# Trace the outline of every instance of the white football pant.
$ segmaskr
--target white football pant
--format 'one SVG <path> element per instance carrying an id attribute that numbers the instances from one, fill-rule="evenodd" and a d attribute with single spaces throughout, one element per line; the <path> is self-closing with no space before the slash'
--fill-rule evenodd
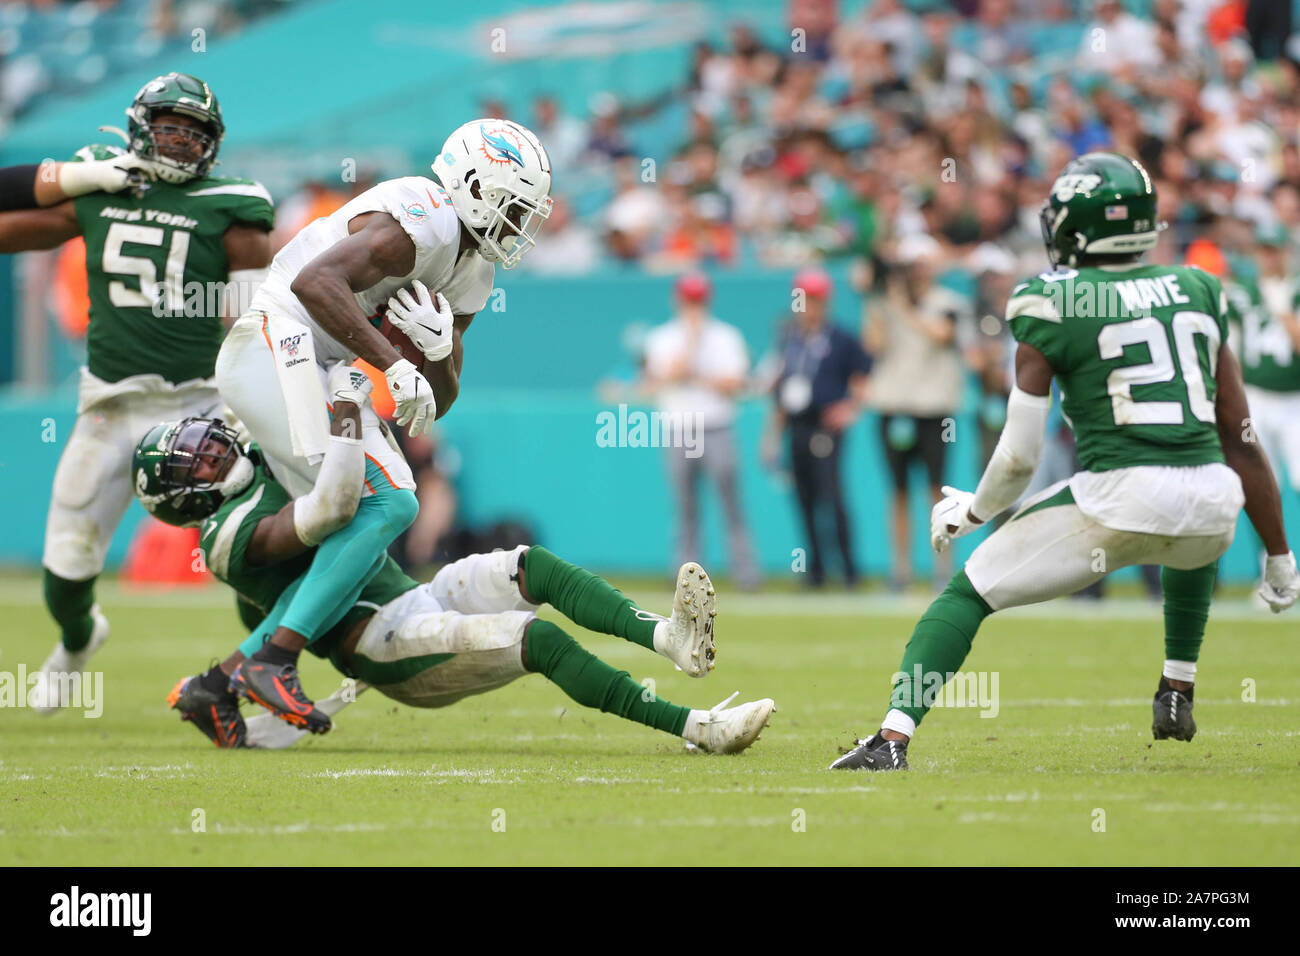
<path id="1" fill-rule="evenodd" d="M 135 393 L 105 398 L 78 415 L 56 469 L 47 520 L 43 565 L 57 576 L 74 581 L 87 580 L 103 571 L 105 557 L 113 534 L 134 495 L 130 465 L 135 447 L 148 430 L 159 423 L 193 416 L 206 417 L 219 414 L 222 403 L 215 387 L 199 386 L 172 391 Z"/>
<path id="2" fill-rule="evenodd" d="M 249 312 L 235 323 L 222 345 L 216 364 L 216 378 L 222 397 L 241 420 L 268 460 L 275 476 L 293 498 L 300 497 L 312 489 L 319 470 L 319 457 L 296 454 L 290 423 L 290 402 L 305 431 L 314 433 L 314 440 L 328 439 L 328 409 L 325 403 L 325 369 L 317 363 L 309 330 L 296 321 L 259 312 Z M 362 408 L 362 438 L 368 466 L 375 466 L 393 487 L 414 490 L 415 484 L 410 468 L 395 444 L 388 436 L 369 402 Z M 277 352 L 283 352 L 285 342 L 293 342 L 291 362 L 310 362 L 316 369 L 319 388 L 312 384 L 286 398 L 277 369 Z M 364 495 L 383 489 L 371 486 L 363 490 Z"/>

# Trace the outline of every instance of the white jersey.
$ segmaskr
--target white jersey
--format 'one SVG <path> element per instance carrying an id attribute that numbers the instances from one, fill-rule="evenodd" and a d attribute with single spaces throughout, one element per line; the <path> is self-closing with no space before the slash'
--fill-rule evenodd
<path id="1" fill-rule="evenodd" d="M 364 314 L 375 320 L 394 293 L 419 278 L 433 293 L 442 292 L 455 314 L 475 314 L 483 308 L 493 287 L 494 266 L 472 249 L 460 254 L 460 222 L 445 191 L 430 178 L 416 176 L 384 181 L 356 197 L 332 214 L 316 220 L 302 229 L 274 258 L 267 277 L 251 301 L 250 310 L 292 318 L 311 329 L 318 363 L 323 365 L 336 361 L 352 362 L 357 356 L 319 327 L 290 288 L 301 269 L 322 252 L 349 235 L 349 221 L 370 210 L 391 213 L 416 245 L 415 267 L 406 276 L 385 278 L 373 287 L 353 294 Z"/>

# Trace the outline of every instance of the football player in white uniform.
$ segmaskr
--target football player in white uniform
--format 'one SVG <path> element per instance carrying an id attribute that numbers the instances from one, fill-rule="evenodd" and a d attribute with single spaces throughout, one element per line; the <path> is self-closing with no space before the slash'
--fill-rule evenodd
<path id="1" fill-rule="evenodd" d="M 479 119 L 461 126 L 448 138 L 432 167 L 433 177 L 407 177 L 383 182 L 300 231 L 275 257 L 267 279 L 224 343 L 215 365 L 219 389 L 291 496 L 302 497 L 312 488 L 330 440 L 325 367 L 362 358 L 384 372 L 396 403 L 397 423 L 425 433 L 456 399 L 463 354 L 462 335 L 491 292 L 495 263 L 511 269 L 531 247 L 550 210 L 551 166 L 545 151 L 532 132 L 506 120 Z M 299 652 L 334 625 L 381 566 L 389 544 L 414 520 L 417 508 L 411 471 L 369 406 L 363 414 L 361 439 L 366 451 L 366 494 L 350 524 L 321 541 L 312 536 L 309 515 L 301 532 L 303 543 L 319 546 L 310 570 L 282 615 L 273 614 L 253 631 L 243 650 L 263 666 L 241 668 L 233 683 L 249 696 L 282 704 L 281 718 L 317 733 L 329 730 L 329 719 L 303 695 L 294 666 Z M 422 370 L 406 359 L 379 329 L 385 315 L 425 356 Z"/>

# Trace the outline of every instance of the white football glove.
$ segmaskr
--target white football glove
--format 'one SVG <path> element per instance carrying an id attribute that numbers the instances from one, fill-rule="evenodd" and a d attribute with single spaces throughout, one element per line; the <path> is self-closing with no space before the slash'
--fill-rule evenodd
<path id="1" fill-rule="evenodd" d="M 61 163 L 58 172 L 59 188 L 70 198 L 98 191 L 114 193 L 134 184 L 157 179 L 160 168 L 158 164 L 127 153 L 102 160 Z"/>
<path id="2" fill-rule="evenodd" d="M 327 388 L 332 401 L 347 401 L 362 407 L 365 403 L 372 390 L 373 384 L 363 370 L 339 361 L 327 370 Z"/>
<path id="3" fill-rule="evenodd" d="M 431 296 L 426 286 L 419 279 L 412 282 L 415 296 L 405 289 L 399 289 L 393 298 L 389 298 L 387 315 L 393 326 L 401 330 L 424 354 L 428 360 L 436 362 L 444 359 L 452 352 L 452 332 L 454 321 L 448 302 L 441 293 Z"/>
<path id="4" fill-rule="evenodd" d="M 1300 594 L 1300 574 L 1297 570 L 1297 563 L 1293 551 L 1283 555 L 1270 555 L 1266 557 L 1262 582 L 1257 592 L 1274 613 L 1279 613 L 1292 605 Z"/>
<path id="5" fill-rule="evenodd" d="M 410 423 L 410 437 L 431 433 L 436 415 L 436 405 L 431 385 L 410 361 L 401 359 L 385 371 L 388 385 L 395 402 L 396 424 L 400 426 Z"/>
<path id="6" fill-rule="evenodd" d="M 938 553 L 945 551 L 953 539 L 964 535 L 980 526 L 980 522 L 972 522 L 969 517 L 970 508 L 975 494 L 944 485 L 941 490 L 944 496 L 932 509 L 931 522 L 931 546 Z"/>

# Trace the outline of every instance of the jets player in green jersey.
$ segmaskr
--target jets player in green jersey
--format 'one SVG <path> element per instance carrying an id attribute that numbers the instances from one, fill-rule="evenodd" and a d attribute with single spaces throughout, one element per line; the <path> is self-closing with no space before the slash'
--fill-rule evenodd
<path id="1" fill-rule="evenodd" d="M 1289 236 L 1285 228 L 1274 223 L 1257 230 L 1255 258 L 1259 270 L 1257 276 L 1235 278 L 1225 283 L 1234 352 L 1240 357 L 1247 399 L 1251 408 L 1253 429 L 1274 467 L 1280 484 L 1283 464 L 1291 490 L 1300 495 L 1300 295 L 1300 286 L 1289 268 L 1287 258 Z"/>
<path id="2" fill-rule="evenodd" d="M 213 381 L 215 360 L 224 336 L 223 311 L 239 312 L 239 305 L 222 307 L 221 298 L 233 289 L 247 302 L 269 264 L 273 207 L 267 191 L 256 181 L 212 175 L 225 127 L 215 94 L 201 79 L 173 72 L 145 83 L 127 110 L 129 153 L 120 147 L 93 145 L 79 150 L 71 162 L 53 166 L 58 191 L 32 185 L 38 205 L 68 194 L 76 197 L 41 209 L 0 213 L 0 253 L 50 248 L 79 235 L 85 239 L 90 308 L 86 365 L 81 372 L 77 421 L 68 438 L 55 474 L 43 555 L 45 601 L 60 630 L 60 641 L 43 666 L 29 703 L 40 713 L 52 713 L 64 703 L 62 674 L 82 671 L 109 634 L 108 622 L 94 601 L 94 587 L 111 538 L 132 496 L 130 458 L 141 431 L 159 420 L 214 413 L 223 407 Z M 119 187 L 125 173 L 140 172 L 143 182 L 116 192 L 84 192 L 88 183 Z M 74 171 L 79 164 L 92 172 L 79 178 Z"/>
<path id="3" fill-rule="evenodd" d="M 1275 612 L 1289 607 L 1300 594 L 1300 578 L 1283 529 L 1278 489 L 1264 454 L 1244 426 L 1250 415 L 1236 358 L 1227 344 L 1227 302 L 1218 280 L 1197 268 L 1141 264 L 1139 258 L 1157 242 L 1156 192 L 1143 166 L 1115 153 L 1089 153 L 1070 162 L 1055 181 L 1041 217 L 1052 270 L 1013 288 L 1007 306 L 1007 318 L 1018 345 L 1006 425 L 975 493 L 948 488 L 932 513 L 931 543 L 937 551 L 1001 513 L 1023 494 L 1040 457 L 1054 378 L 1084 470 L 1032 497 L 977 548 L 916 625 L 895 678 L 889 707 L 879 731 L 830 765 L 835 769 L 905 770 L 907 745 L 943 684 L 961 667 L 982 620 L 995 611 L 1074 593 L 1122 566 L 1160 564 L 1164 595 L 1165 661 L 1152 708 L 1155 739 L 1191 740 L 1196 728 L 1192 716 L 1193 684 L 1219 558 L 1231 543 L 1242 504 L 1270 554 L 1261 594 Z"/>
<path id="4" fill-rule="evenodd" d="M 660 653 L 693 676 L 705 677 L 714 664 L 714 592 L 706 573 L 692 562 L 680 570 L 671 618 L 645 612 L 602 579 L 536 546 L 507 551 L 473 555 L 446 566 L 426 585 L 407 577 L 388 556 L 381 569 L 367 580 L 349 611 L 308 649 L 360 683 L 318 706 L 331 715 L 368 685 L 411 707 L 439 707 L 504 685 L 528 673 L 541 673 L 580 703 L 674 734 L 709 752 L 736 753 L 754 743 L 775 707 L 770 698 L 727 708 L 730 699 L 706 712 L 673 705 L 587 652 L 555 624 L 536 618 L 537 605 L 548 603 L 580 625 L 620 637 Z M 176 525 L 202 524 L 202 554 L 215 575 L 273 618 L 300 586 L 315 554 L 314 541 L 347 523 L 358 507 L 365 468 L 360 415 L 364 397 L 347 366 L 337 365 L 328 374 L 333 409 L 332 436 L 312 491 L 294 500 L 274 478 L 256 444 L 245 450 L 220 420 L 194 419 L 156 425 L 140 442 L 133 461 L 137 496 L 157 518 Z M 225 662 L 177 684 L 168 702 L 220 747 L 287 746 L 307 733 L 306 723 L 283 722 L 290 695 L 272 704 L 249 694 L 272 712 L 243 722 L 230 679 L 237 669 L 258 665 L 249 655 L 274 632 L 262 626 Z"/>

